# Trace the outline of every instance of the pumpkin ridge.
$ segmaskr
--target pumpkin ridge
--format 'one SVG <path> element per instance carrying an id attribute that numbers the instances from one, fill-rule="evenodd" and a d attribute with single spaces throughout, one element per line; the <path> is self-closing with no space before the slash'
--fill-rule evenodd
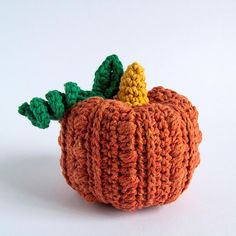
<path id="1" fill-rule="evenodd" d="M 154 127 L 155 123 L 154 117 L 155 107 L 153 106 L 149 105 L 147 106 L 148 112 L 148 121 L 149 127 L 146 139 L 147 139 L 147 148 L 148 168 L 148 182 L 150 183 L 150 187 L 148 187 L 148 202 L 147 204 L 151 206 L 154 202 L 155 201 L 156 185 L 156 165 L 155 167 L 157 156 L 155 150 L 155 140 L 156 142 L 155 131 Z"/>
<path id="2" fill-rule="evenodd" d="M 140 106 L 142 107 L 138 107 L 135 109 L 141 113 L 142 125 L 142 146 L 143 164 L 143 184 L 142 188 L 143 196 L 143 206 L 147 207 L 148 195 L 148 166 L 147 149 L 147 141 L 146 137 L 147 129 L 147 125 L 145 125 L 145 123 L 147 116 L 146 106 Z"/>
<path id="3" fill-rule="evenodd" d="M 186 188 L 186 183 L 188 182 L 189 178 L 189 173 L 190 169 L 189 169 L 191 165 L 191 161 L 193 158 L 191 147 L 191 143 L 192 138 L 190 134 L 193 126 L 192 121 L 191 121 L 189 116 L 184 112 L 183 108 L 178 107 L 177 109 L 174 105 L 169 104 L 171 105 L 168 106 L 174 107 L 173 108 L 181 117 L 184 122 L 184 127 L 186 131 L 187 139 L 187 152 L 186 163 L 184 167 L 186 168 L 186 174 L 183 181 L 182 188 L 182 193 Z"/>
<path id="4" fill-rule="evenodd" d="M 156 206 L 161 204 L 156 200 L 160 197 L 162 191 L 161 188 L 161 181 L 162 175 L 161 177 L 161 172 L 162 164 L 161 166 L 162 158 L 162 154 L 161 139 L 160 135 L 161 133 L 158 127 L 158 125 L 161 119 L 161 112 L 159 108 L 160 104 L 153 104 L 154 110 L 155 108 L 155 113 L 154 118 L 156 134 L 155 135 L 155 146 L 156 160 L 155 164 L 156 170 L 156 177 L 155 175 L 156 182 L 156 186 L 155 199 L 153 205 Z"/>
<path id="5" fill-rule="evenodd" d="M 136 200 L 138 209 L 142 208 L 145 202 L 144 196 L 144 192 L 145 178 L 144 159 L 143 152 L 144 145 L 143 144 L 143 126 L 142 111 L 141 113 L 142 109 L 141 107 L 135 113 L 135 122 L 136 126 L 135 139 L 135 147 L 137 154 L 139 158 L 137 160 L 137 176 L 139 180 L 138 182 L 137 189 Z"/>
<path id="6" fill-rule="evenodd" d="M 103 117 L 101 122 L 100 135 L 102 153 L 101 157 L 102 165 L 102 176 L 101 176 L 103 187 L 102 189 L 105 202 L 109 203 L 115 206 L 119 207 L 119 195 L 118 172 L 118 165 L 117 161 L 118 155 L 118 146 L 116 134 L 114 132 L 114 127 L 117 125 L 119 116 L 120 115 L 117 111 L 122 103 L 117 104 L 115 100 L 105 100 L 104 102 L 106 106 L 103 112 Z M 116 112 L 116 118 L 117 122 L 113 121 L 114 116 L 114 112 Z M 113 194 L 115 191 L 115 195 Z"/>
<path id="7" fill-rule="evenodd" d="M 110 179 L 111 183 L 112 195 L 111 197 L 112 205 L 116 207 L 121 207 L 120 202 L 121 191 L 121 187 L 118 180 L 119 178 L 120 168 L 118 158 L 118 141 L 117 130 L 118 124 L 120 117 L 120 107 L 116 106 L 116 102 L 112 100 L 111 105 L 111 106 L 108 112 L 110 111 L 112 115 L 111 116 L 111 123 L 109 129 L 111 148 L 110 150 L 111 154 L 111 175 Z"/>
<path id="8" fill-rule="evenodd" d="M 145 206 L 147 207 L 152 205 L 154 201 L 156 189 L 156 177 L 155 179 L 156 174 L 156 170 L 155 166 L 156 156 L 154 152 L 154 145 L 153 132 L 154 134 L 153 125 L 153 119 L 150 114 L 153 116 L 153 108 L 149 105 L 147 105 L 142 107 L 141 111 L 139 111 L 143 113 L 144 136 L 145 142 L 145 165 L 146 179 L 145 190 L 142 191 L 146 192 L 146 195 Z M 140 110 L 139 108 L 141 107 L 137 107 L 136 111 Z"/>
<path id="9" fill-rule="evenodd" d="M 100 100 L 93 109 L 91 109 L 88 119 L 87 131 L 85 135 L 85 144 L 87 160 L 87 169 L 89 178 L 88 181 L 88 186 L 90 191 L 97 200 L 100 200 L 96 198 L 95 182 L 94 184 L 95 177 L 93 167 L 93 158 L 92 154 L 93 148 L 91 144 L 93 141 L 93 127 L 94 119 L 96 115 L 96 112 L 99 110 L 102 100 Z"/>
<path id="10" fill-rule="evenodd" d="M 74 172 L 72 168 L 74 168 L 74 164 L 71 163 L 75 163 L 75 158 L 73 158 L 73 155 L 72 148 L 74 144 L 74 139 L 73 141 L 74 134 L 74 130 L 71 126 L 72 121 L 74 116 L 73 115 L 74 111 L 72 110 L 70 110 L 68 111 L 69 115 L 64 119 L 65 123 L 65 151 L 66 149 L 65 156 L 65 165 L 66 175 L 65 175 L 70 186 L 72 186 L 72 188 L 76 190 L 77 188 L 77 187 L 72 180 L 74 179 L 73 176 L 73 172 Z"/>
<path id="11" fill-rule="evenodd" d="M 73 163 L 75 168 L 73 177 L 74 181 L 74 187 L 77 191 L 81 193 L 81 195 L 90 201 L 94 201 L 94 197 L 92 194 L 88 189 L 83 187 L 86 186 L 87 188 L 88 177 L 86 161 L 87 161 L 85 157 L 86 154 L 84 145 L 85 143 L 84 135 L 85 131 L 85 127 L 87 127 L 87 118 L 86 113 L 88 109 L 84 109 L 86 108 L 80 104 L 77 104 L 73 109 L 74 114 L 73 119 L 72 125 L 73 129 L 73 134 L 72 132 L 74 142 L 73 149 L 73 155 L 74 161 Z M 79 118 L 78 116 L 79 113 Z"/>
<path id="12" fill-rule="evenodd" d="M 67 161 L 66 155 L 67 157 L 66 148 L 67 143 L 66 141 L 67 125 L 66 127 L 67 122 L 67 118 L 65 117 L 64 119 L 60 121 L 61 125 L 60 135 L 58 141 L 59 139 L 59 144 L 61 147 L 61 156 L 60 163 L 62 170 L 63 175 L 65 178 L 68 184 L 71 186 L 71 183 L 68 176 L 67 171 L 67 166 L 66 159 Z"/>
<path id="13" fill-rule="evenodd" d="M 161 122 L 157 125 L 159 125 L 161 144 L 161 149 L 162 147 L 161 154 L 162 159 L 161 162 L 161 169 L 160 173 L 161 177 L 161 184 L 160 188 L 161 190 L 161 194 L 159 197 L 159 202 L 160 204 L 164 204 L 168 197 L 168 196 L 170 189 L 170 185 L 171 183 L 169 179 L 170 173 L 170 162 L 171 158 L 169 154 L 170 150 L 170 143 L 171 143 L 170 139 L 169 120 L 168 114 L 169 112 L 169 108 L 165 106 L 158 106 L 161 111 L 160 115 L 161 117 Z"/>
<path id="14" fill-rule="evenodd" d="M 170 132 L 171 141 L 170 146 L 170 150 L 169 154 L 171 158 L 170 163 L 170 176 L 169 174 L 170 187 L 167 199 L 166 199 L 165 203 L 168 203 L 174 200 L 181 194 L 182 190 L 182 184 L 184 181 L 183 162 L 184 162 L 186 147 L 184 144 L 182 128 L 183 128 L 183 122 L 181 116 L 177 113 L 175 111 L 172 107 L 167 105 L 164 106 L 168 106 L 169 110 L 169 114 L 168 117 L 171 117 L 171 121 L 168 125 Z"/>
<path id="15" fill-rule="evenodd" d="M 102 194 L 104 198 L 105 202 L 105 203 L 109 203 L 109 194 L 107 189 L 109 184 L 109 180 L 108 173 L 110 170 L 108 170 L 109 149 L 108 145 L 109 141 L 108 135 L 110 134 L 107 131 L 107 126 L 109 122 L 108 122 L 105 111 L 107 110 L 104 110 L 103 115 L 103 119 L 101 120 L 100 137 L 101 155 L 101 159 L 102 163 L 101 168 L 102 168 L 101 173 L 102 173 L 101 177 L 102 185 Z M 105 103 L 109 103 L 109 101 L 105 101 Z"/>
<path id="16" fill-rule="evenodd" d="M 91 125 L 91 119 L 90 121 L 89 117 L 94 108 L 99 107 L 99 105 L 103 100 L 100 98 L 90 98 L 90 99 L 83 102 L 77 105 L 77 107 L 82 107 L 81 109 L 77 109 L 77 117 L 76 115 L 78 125 L 77 127 L 73 127 L 79 132 L 80 137 L 83 137 L 79 149 L 81 149 L 82 153 L 80 151 L 80 156 L 77 157 L 77 159 L 80 163 L 81 167 L 78 171 L 80 172 L 84 172 L 84 174 L 83 181 L 81 180 L 79 185 L 83 189 L 79 192 L 83 192 L 82 193 L 88 201 L 98 201 L 97 197 L 91 189 L 90 185 L 88 184 L 90 180 L 90 172 L 91 166 L 89 165 L 90 161 L 89 157 L 88 159 L 89 153 L 87 147 L 86 147 L 88 139 L 86 134 L 89 132 L 88 127 L 90 123 Z M 85 176 L 86 179 L 84 179 Z"/>
<path id="17" fill-rule="evenodd" d="M 124 109 L 121 115 L 117 130 L 118 132 L 119 154 L 118 152 L 120 163 L 121 161 L 120 175 L 119 182 L 121 186 L 121 190 L 122 194 L 121 196 L 120 203 L 124 209 L 130 210 L 134 210 L 136 207 L 136 201 L 137 187 L 138 183 L 136 166 L 137 160 L 137 153 L 134 147 L 135 143 L 134 136 L 136 128 L 134 121 L 134 117 L 135 118 L 133 109 L 132 109 L 124 105 Z"/>
<path id="18" fill-rule="evenodd" d="M 101 150 L 100 143 L 100 134 L 101 122 L 103 118 L 104 112 L 109 105 L 109 103 L 103 102 L 101 102 L 97 107 L 97 109 L 94 115 L 92 127 L 91 141 L 90 145 L 92 150 L 91 156 L 92 162 L 92 168 L 94 175 L 94 194 L 96 198 L 103 202 L 107 202 L 104 197 L 102 190 L 102 178 L 101 180 L 102 172 L 101 165 L 102 161 L 100 153 L 100 148 Z"/>

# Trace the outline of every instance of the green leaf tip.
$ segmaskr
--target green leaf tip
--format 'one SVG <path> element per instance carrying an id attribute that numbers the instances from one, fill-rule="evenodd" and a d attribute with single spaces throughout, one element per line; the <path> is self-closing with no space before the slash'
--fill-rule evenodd
<path id="1" fill-rule="evenodd" d="M 122 64 L 119 59 L 117 55 L 109 55 L 103 62 L 100 66 L 95 73 L 94 83 L 91 91 L 86 91 L 81 89 L 76 83 L 72 82 L 68 82 L 64 85 L 65 93 L 55 90 L 49 91 L 45 96 L 46 100 L 36 97 L 31 100 L 29 105 L 26 101 L 18 109 L 18 113 L 26 117 L 31 121 L 32 125 L 42 129 L 48 128 L 51 120 L 59 120 L 64 117 L 65 112 L 71 107 L 77 103 L 86 99 L 97 96 L 105 98 L 112 98 L 117 92 L 119 88 L 120 79 L 123 74 L 123 68 Z"/>

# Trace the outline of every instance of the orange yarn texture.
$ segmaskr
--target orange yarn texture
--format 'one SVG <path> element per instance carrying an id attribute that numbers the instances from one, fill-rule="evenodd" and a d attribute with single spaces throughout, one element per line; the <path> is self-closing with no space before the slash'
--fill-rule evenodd
<path id="1" fill-rule="evenodd" d="M 95 97 L 79 102 L 67 112 L 61 121 L 61 129 L 59 139 L 59 143 L 62 149 L 61 164 L 65 178 L 70 186 L 81 194 L 87 201 L 108 203 L 119 209 L 131 211 L 145 207 L 162 205 L 174 201 L 188 186 L 194 171 L 200 162 L 198 148 L 202 136 L 198 124 L 198 113 L 195 107 L 189 102 L 187 98 L 171 90 L 160 87 L 154 87 L 148 94 L 149 103 L 142 106 L 131 107 L 120 101 Z"/>

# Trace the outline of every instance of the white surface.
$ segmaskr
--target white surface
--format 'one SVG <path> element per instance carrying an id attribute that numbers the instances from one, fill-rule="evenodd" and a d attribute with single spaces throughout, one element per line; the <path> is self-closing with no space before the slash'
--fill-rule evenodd
<path id="1" fill-rule="evenodd" d="M 236 132 L 236 1 L 232 0 L 212 1 L 72 1 L 2 1 L 0 3 L 0 76 L 1 84 L 0 147 L 1 151 L 0 162 L 0 236 L 17 235 L 137 235 L 236 235 L 236 202 L 235 175 L 236 156 L 235 152 Z M 71 80 L 77 82 L 83 89 L 90 89 L 94 72 L 105 57 L 117 52 L 125 67 L 137 59 L 146 69 L 148 88 L 160 85 L 173 89 L 187 96 L 198 107 L 200 114 L 200 125 L 203 132 L 203 141 L 200 147 L 201 155 L 201 163 L 195 174 L 189 188 L 176 202 L 166 206 L 148 209 L 131 214 L 115 210 L 111 207 L 87 204 L 64 182 L 59 165 L 60 150 L 57 141 L 59 126 L 55 121 L 48 130 L 41 130 L 34 127 L 24 118 L 17 114 L 17 106 L 35 96 L 42 96 L 50 89 L 63 89 L 63 84 Z"/>

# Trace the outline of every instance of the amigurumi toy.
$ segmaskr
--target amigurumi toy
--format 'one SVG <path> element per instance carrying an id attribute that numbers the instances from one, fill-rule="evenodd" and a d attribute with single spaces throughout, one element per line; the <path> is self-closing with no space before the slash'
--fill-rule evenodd
<path id="1" fill-rule="evenodd" d="M 33 125 L 42 128 L 47 128 L 51 120 L 59 120 L 61 127 L 59 142 L 61 149 L 61 167 L 67 183 L 88 201 L 110 204 L 116 208 L 131 211 L 145 207 L 162 205 L 176 200 L 187 187 L 192 177 L 194 170 L 200 163 L 198 147 L 201 141 L 202 137 L 198 124 L 198 113 L 196 109 L 187 98 L 171 90 L 160 87 L 156 87 L 148 92 L 146 88 L 144 69 L 137 63 L 131 64 L 124 73 L 123 67 L 116 54 L 107 57 L 96 72 L 93 86 L 91 91 L 84 91 L 75 83 L 69 82 L 65 84 L 65 93 L 54 90 L 46 94 L 47 101 L 40 98 L 33 98 L 30 103 L 24 103 L 19 108 L 19 113 L 27 117 Z"/>

